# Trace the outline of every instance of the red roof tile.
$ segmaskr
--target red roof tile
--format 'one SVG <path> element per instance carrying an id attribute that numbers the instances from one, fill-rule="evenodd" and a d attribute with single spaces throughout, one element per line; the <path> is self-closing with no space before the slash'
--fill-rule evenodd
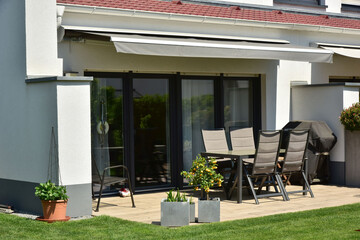
<path id="1" fill-rule="evenodd" d="M 57 3 L 62 4 L 82 5 L 124 9 L 135 10 L 141 10 L 153 12 L 174 13 L 189 15 L 218 17 L 224 18 L 250 20 L 282 23 L 305 24 L 310 25 L 334 27 L 356 29 L 360 29 L 360 20 L 335 17 L 328 17 L 324 15 L 319 16 L 313 15 L 290 13 L 278 11 L 272 11 L 249 9 L 237 8 L 221 6 L 206 5 L 187 3 L 182 2 L 178 0 L 170 1 L 148 0 L 57 0 Z"/>

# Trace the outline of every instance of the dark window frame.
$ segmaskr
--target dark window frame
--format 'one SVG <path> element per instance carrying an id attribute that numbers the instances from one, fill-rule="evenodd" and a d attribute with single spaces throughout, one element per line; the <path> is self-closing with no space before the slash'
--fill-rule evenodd
<path id="1" fill-rule="evenodd" d="M 171 174 L 172 182 L 169 187 L 160 186 L 155 189 L 170 189 L 176 187 L 182 189 L 184 186 L 180 174 L 183 164 L 183 145 L 182 128 L 176 126 L 182 126 L 182 114 L 181 83 L 182 79 L 210 80 L 214 80 L 214 96 L 215 128 L 220 128 L 224 127 L 224 118 L 223 107 L 224 103 L 223 80 L 249 80 L 252 85 L 253 119 L 254 131 L 261 130 L 261 75 L 248 77 L 240 76 L 239 77 L 233 76 L 229 77 L 222 74 L 216 76 L 212 75 L 183 75 L 179 73 L 173 74 L 140 73 L 126 72 L 117 72 L 85 71 L 83 75 L 104 78 L 123 78 L 123 94 L 124 102 L 123 111 L 128 114 L 123 114 L 124 142 L 124 164 L 128 167 L 131 174 L 131 181 L 134 188 L 135 180 L 135 163 L 134 159 L 133 108 L 133 103 L 132 78 L 169 78 L 169 93 L 170 115 L 170 138 Z M 155 187 L 138 187 L 135 191 L 140 192 L 153 191 Z"/>

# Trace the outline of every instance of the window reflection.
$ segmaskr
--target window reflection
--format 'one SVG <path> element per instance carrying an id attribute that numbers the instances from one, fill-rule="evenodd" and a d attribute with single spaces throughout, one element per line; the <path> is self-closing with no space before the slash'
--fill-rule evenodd
<path id="1" fill-rule="evenodd" d="M 104 168 L 111 166 L 123 164 L 123 102 L 122 79 L 118 78 L 95 78 L 91 86 L 91 123 L 92 145 L 92 158 L 93 162 L 92 166 L 94 189 L 96 193 L 99 189 L 99 174 L 103 173 Z M 123 176 L 123 172 L 117 169 L 112 169 L 107 172 L 108 175 L 121 177 Z M 104 192 L 111 190 L 109 187 Z"/>
<path id="2" fill-rule="evenodd" d="M 137 187 L 167 185 L 171 183 L 170 146 L 169 113 L 168 79 L 153 79 L 137 78 L 133 80 L 133 94 L 134 116 L 134 124 L 135 140 L 134 144 L 135 164 L 135 174 L 136 180 L 135 184 Z"/>
<path id="3" fill-rule="evenodd" d="M 189 170 L 192 164 L 193 159 L 201 152 L 205 150 L 204 149 L 201 133 L 201 129 L 209 129 L 214 128 L 214 89 L 213 80 L 190 80 L 182 79 L 182 113 L 183 135 L 183 170 Z"/>

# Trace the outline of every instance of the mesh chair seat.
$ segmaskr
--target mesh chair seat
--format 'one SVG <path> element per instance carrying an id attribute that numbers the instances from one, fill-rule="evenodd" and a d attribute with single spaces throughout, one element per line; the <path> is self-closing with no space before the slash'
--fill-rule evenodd
<path id="1" fill-rule="evenodd" d="M 306 194 L 308 191 L 313 198 L 314 196 L 304 171 L 304 166 L 306 158 L 306 150 L 308 145 L 309 139 L 309 129 L 306 130 L 291 130 L 289 133 L 289 139 L 285 154 L 284 159 L 280 173 L 283 175 L 287 176 L 284 186 L 285 191 L 287 199 L 289 199 L 288 194 L 297 193 L 302 193 Z M 300 172 L 305 184 L 302 190 L 293 191 L 289 192 L 285 188 L 293 173 L 298 173 L 296 172 Z"/>
<path id="2" fill-rule="evenodd" d="M 252 164 L 244 164 L 243 169 L 252 194 L 254 197 L 256 204 L 259 204 L 258 198 L 277 196 L 282 196 L 284 201 L 288 200 L 287 199 L 281 178 L 276 170 L 277 166 L 278 157 L 280 148 L 281 134 L 279 131 L 259 131 L 259 140 L 255 155 L 254 160 Z M 275 193 L 271 193 L 261 194 L 262 187 L 269 184 L 271 184 L 275 189 Z M 258 187 L 257 191 L 255 191 L 255 187 Z M 277 186 L 279 187 L 280 191 L 278 191 Z"/>

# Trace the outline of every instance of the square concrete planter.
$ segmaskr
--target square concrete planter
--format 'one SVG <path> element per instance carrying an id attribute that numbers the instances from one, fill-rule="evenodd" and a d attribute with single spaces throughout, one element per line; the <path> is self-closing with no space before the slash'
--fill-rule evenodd
<path id="1" fill-rule="evenodd" d="M 192 202 L 190 205 L 190 222 L 193 223 L 195 222 L 195 202 Z"/>
<path id="2" fill-rule="evenodd" d="M 352 131 L 346 130 L 345 133 L 345 168 L 346 174 L 345 172 L 346 186 L 360 187 L 360 153 L 359 149 L 360 143 L 360 130 L 356 130 Z"/>
<path id="3" fill-rule="evenodd" d="M 219 222 L 220 220 L 220 198 L 214 198 L 211 200 L 200 200 L 199 198 L 198 205 L 198 222 Z"/>
<path id="4" fill-rule="evenodd" d="M 178 226 L 182 226 L 189 225 L 190 221 L 190 206 L 189 202 L 166 202 L 166 199 L 162 199 L 161 204 L 161 226 L 169 226 L 173 227 Z"/>

